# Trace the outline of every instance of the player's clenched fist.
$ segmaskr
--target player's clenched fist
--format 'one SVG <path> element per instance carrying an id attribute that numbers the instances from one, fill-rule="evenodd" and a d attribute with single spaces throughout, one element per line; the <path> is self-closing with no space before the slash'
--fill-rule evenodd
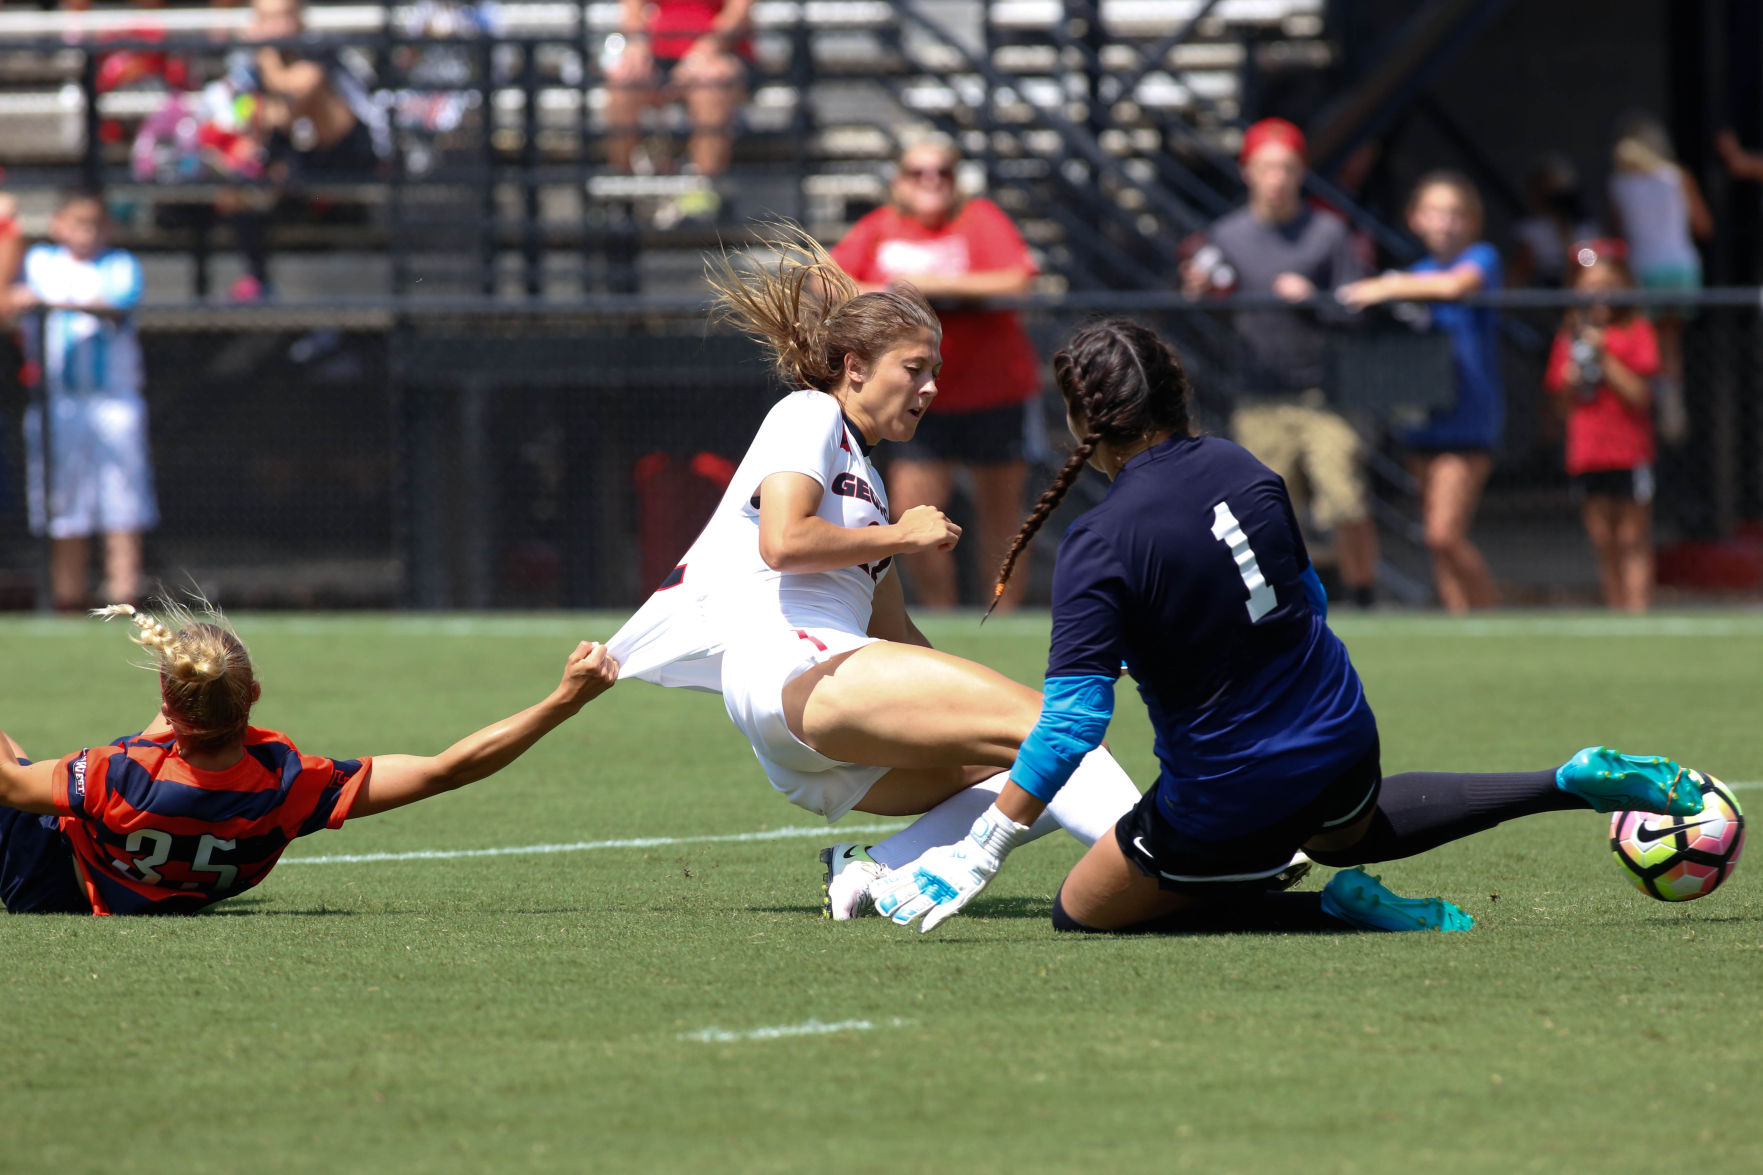
<path id="1" fill-rule="evenodd" d="M 559 690 L 563 702 L 576 708 L 585 705 L 616 683 L 619 669 L 618 663 L 610 656 L 605 646 L 596 642 L 582 641 L 569 656 Z"/>
<path id="2" fill-rule="evenodd" d="M 910 508 L 903 513 L 897 525 L 904 553 L 916 553 L 934 550 L 945 551 L 952 550 L 962 533 L 962 528 L 954 523 L 936 506 L 921 505 Z"/>

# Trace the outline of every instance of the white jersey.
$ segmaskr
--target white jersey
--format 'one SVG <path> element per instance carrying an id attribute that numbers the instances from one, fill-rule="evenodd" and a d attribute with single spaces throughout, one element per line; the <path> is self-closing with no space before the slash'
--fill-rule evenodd
<path id="1" fill-rule="evenodd" d="M 142 385 L 141 352 L 133 315 L 111 318 L 77 311 L 45 310 L 40 361 L 51 393 L 99 393 L 116 396 L 138 396 Z M 23 266 L 25 283 L 45 304 L 104 304 L 123 311 L 135 309 L 143 289 L 142 269 L 132 253 L 112 248 L 89 260 L 80 260 L 63 246 L 37 245 L 28 250 Z"/>
<path id="2" fill-rule="evenodd" d="M 620 663 L 620 675 L 662 684 L 721 692 L 722 655 L 732 642 L 793 630 L 830 629 L 862 636 L 870 623 L 875 583 L 888 572 L 892 558 L 825 572 L 783 573 L 768 567 L 759 554 L 759 486 L 771 474 L 793 472 L 812 478 L 824 489 L 816 516 L 845 529 L 888 524 L 889 516 L 883 483 L 865 451 L 861 435 L 845 419 L 836 400 L 826 393 L 807 389 L 785 396 L 769 412 L 708 523 L 665 582 L 609 642 L 609 652 Z"/>

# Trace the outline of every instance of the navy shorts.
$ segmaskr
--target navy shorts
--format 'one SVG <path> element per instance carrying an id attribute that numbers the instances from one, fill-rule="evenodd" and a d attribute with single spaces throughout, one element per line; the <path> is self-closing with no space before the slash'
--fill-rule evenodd
<path id="1" fill-rule="evenodd" d="M 24 812 L 0 806 L 0 899 L 8 913 L 74 913 L 90 915 L 93 908 L 78 878 L 72 846 L 61 833 L 57 817 Z"/>
<path id="2" fill-rule="evenodd" d="M 1124 856 L 1143 874 L 1157 879 L 1162 890 L 1213 893 L 1234 887 L 1262 888 L 1287 867 L 1293 854 L 1315 836 L 1351 825 L 1375 807 L 1381 790 L 1380 744 L 1374 742 L 1369 752 L 1327 784 L 1313 798 L 1295 812 L 1261 828 L 1227 840 L 1201 840 L 1185 834 L 1171 823 L 1157 803 L 1158 788 L 1153 787 L 1115 827 L 1115 837 Z"/>
<path id="3" fill-rule="evenodd" d="M 939 413 L 933 408 L 920 422 L 911 440 L 890 445 L 890 460 L 986 465 L 1007 464 L 1025 459 L 1028 411 L 1039 409 L 1038 401 L 1032 400 L 1025 404 L 1017 404 L 971 413 Z"/>

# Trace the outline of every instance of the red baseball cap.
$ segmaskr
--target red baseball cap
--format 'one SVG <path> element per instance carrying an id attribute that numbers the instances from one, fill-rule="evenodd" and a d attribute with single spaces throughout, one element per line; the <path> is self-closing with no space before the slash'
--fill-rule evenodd
<path id="1" fill-rule="evenodd" d="M 1302 159 L 1306 158 L 1307 146 L 1304 134 L 1295 124 L 1281 118 L 1266 118 L 1252 124 L 1244 133 L 1239 159 L 1244 164 L 1258 151 L 1266 146 L 1275 145 L 1285 146 L 1294 152 Z"/>

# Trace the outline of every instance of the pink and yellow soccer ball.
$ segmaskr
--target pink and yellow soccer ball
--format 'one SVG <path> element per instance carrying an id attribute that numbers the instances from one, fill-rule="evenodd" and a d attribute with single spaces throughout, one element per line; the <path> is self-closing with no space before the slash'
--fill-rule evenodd
<path id="1" fill-rule="evenodd" d="M 1699 785 L 1705 803 L 1702 812 L 1692 816 L 1673 816 L 1634 811 L 1618 811 L 1612 816 L 1610 844 L 1619 865 L 1635 886 L 1655 899 L 1678 902 L 1704 897 L 1721 885 L 1737 865 L 1744 843 L 1744 817 L 1734 794 L 1724 783 L 1704 773 L 1687 772 Z"/>

